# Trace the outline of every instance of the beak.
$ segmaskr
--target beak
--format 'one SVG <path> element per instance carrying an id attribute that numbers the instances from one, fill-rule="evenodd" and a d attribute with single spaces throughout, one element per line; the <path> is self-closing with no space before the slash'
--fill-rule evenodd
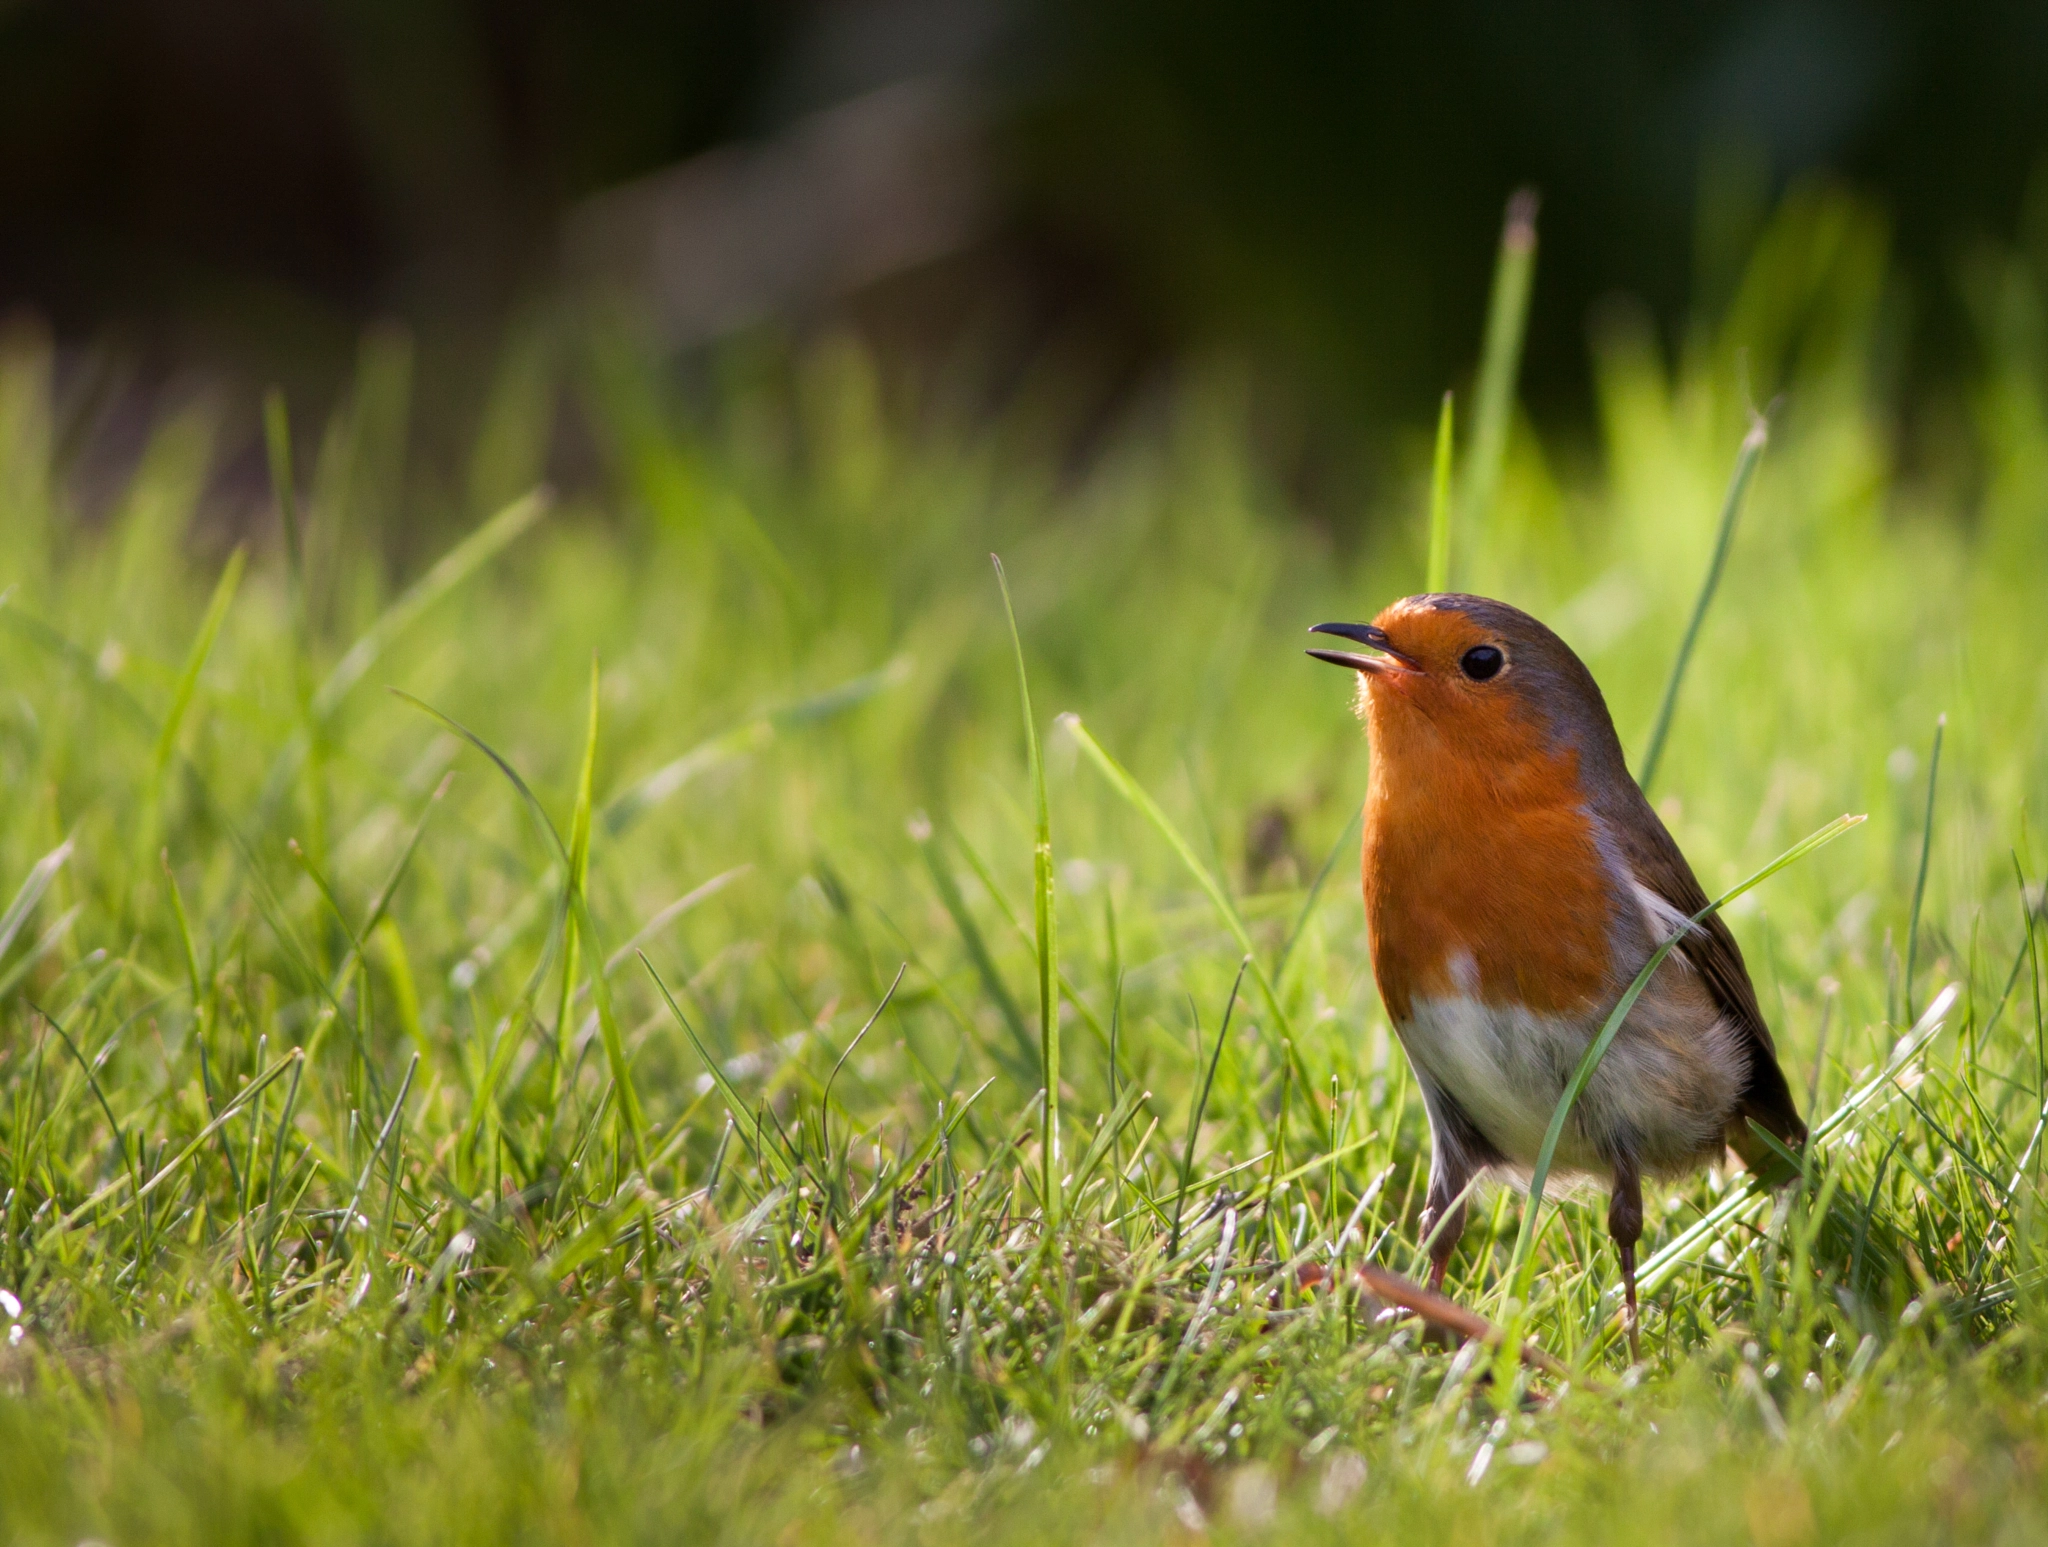
<path id="1" fill-rule="evenodd" d="M 1368 624 L 1324 623 L 1313 626 L 1308 632 L 1334 635 L 1361 643 L 1381 652 L 1377 657 L 1343 651 L 1312 649 L 1305 652 L 1314 658 L 1370 675 L 1382 675 L 1392 671 L 1421 671 L 1421 662 L 1392 646 L 1384 630 Z"/>

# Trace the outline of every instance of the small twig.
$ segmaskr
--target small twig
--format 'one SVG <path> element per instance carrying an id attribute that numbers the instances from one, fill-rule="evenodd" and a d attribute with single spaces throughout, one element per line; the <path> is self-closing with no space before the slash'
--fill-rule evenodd
<path id="1" fill-rule="evenodd" d="M 1411 1311 L 1431 1325 L 1470 1340 L 1476 1340 L 1495 1348 L 1504 1343 L 1503 1331 L 1488 1319 L 1401 1275 L 1372 1264 L 1361 1264 L 1353 1271 L 1362 1287 L 1379 1299 Z M 1523 1363 L 1561 1380 L 1574 1380 L 1573 1372 L 1530 1340 L 1518 1350 Z M 1601 1388 L 1581 1377 L 1576 1383 L 1593 1391 Z"/>

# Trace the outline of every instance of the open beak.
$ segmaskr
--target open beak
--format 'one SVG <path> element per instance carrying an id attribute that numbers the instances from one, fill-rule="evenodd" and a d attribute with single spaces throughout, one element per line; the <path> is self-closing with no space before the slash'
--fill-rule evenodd
<path id="1" fill-rule="evenodd" d="M 1382 653 L 1373 657 L 1346 651 L 1312 649 L 1305 652 L 1314 658 L 1369 675 L 1382 675 L 1390 671 L 1420 671 L 1420 662 L 1392 646 L 1384 630 L 1368 624 L 1322 623 L 1312 627 L 1308 632 L 1333 635 L 1358 642 Z"/>

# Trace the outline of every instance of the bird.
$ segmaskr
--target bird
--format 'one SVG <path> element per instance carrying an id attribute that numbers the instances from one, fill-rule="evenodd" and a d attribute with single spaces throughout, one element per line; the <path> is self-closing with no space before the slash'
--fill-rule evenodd
<path id="1" fill-rule="evenodd" d="M 1608 1226 L 1620 1266 L 1631 1349 L 1637 1345 L 1636 1247 L 1643 1229 L 1643 1176 L 1677 1178 L 1735 1152 L 1752 1171 L 1771 1166 L 1774 1152 L 1750 1124 L 1795 1151 L 1807 1137 L 1737 942 L 1709 903 L 1685 857 L 1630 772 L 1600 687 L 1573 649 L 1535 617 L 1497 599 L 1433 592 L 1392 602 L 1369 624 L 1325 623 L 1312 627 L 1373 652 L 1309 649 L 1310 656 L 1354 671 L 1371 754 L 1363 817 L 1361 873 L 1371 957 L 1379 995 L 1421 1088 L 1433 1144 L 1421 1228 L 1429 1252 L 1431 1289 L 1440 1291 L 1475 1177 L 1527 1177 L 1567 1083 L 1619 1000 L 1657 948 L 1676 934 L 1678 941 L 1638 998 L 1573 1109 L 1554 1154 L 1559 1170 L 1609 1185 Z"/>

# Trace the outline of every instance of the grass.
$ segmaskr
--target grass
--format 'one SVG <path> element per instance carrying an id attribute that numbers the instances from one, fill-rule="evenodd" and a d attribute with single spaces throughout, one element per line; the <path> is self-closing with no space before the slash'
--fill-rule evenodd
<path id="1" fill-rule="evenodd" d="M 0 1310 L 0 1522 L 20 1541 L 1157 1540 L 1293 1532 L 1376 1540 L 2021 1540 L 2048 1534 L 2042 1134 L 2048 1108 L 2040 923 L 2048 681 L 2035 640 L 2048 553 L 2048 370 L 2039 282 L 2023 257 L 1984 260 L 1985 356 L 1966 451 L 1903 471 L 1883 376 L 1883 239 L 1860 206 L 1811 192 L 1781 210 L 1726 318 L 1693 331 L 1675 363 L 1623 321 L 1595 336 L 1601 439 L 1581 456 L 1513 426 L 1484 524 L 1457 517 L 1419 435 L 1406 485 L 1340 531 L 1303 520 L 1254 455 L 1244 398 L 1224 376 L 1164 388 L 1079 470 L 1057 450 L 1050 377 L 987 422 L 912 412 L 850 341 L 736 346 L 695 394 L 593 330 L 571 381 L 603 452 L 605 494 L 520 497 L 545 420 L 492 422 L 458 508 L 470 535 L 395 580 L 373 533 L 456 500 L 391 451 L 408 386 L 386 339 L 328 426 L 268 415 L 273 465 L 305 476 L 242 549 L 206 471 L 243 427 L 172 404 L 109 509 L 84 509 L 45 349 L 20 330 L 0 350 L 0 897 Z M 1776 1200 L 1709 1176 L 1651 1194 L 1642 1364 L 1626 1368 L 1601 1199 L 1572 1194 L 1534 1222 L 1521 1327 L 1574 1373 L 1568 1383 L 1434 1344 L 1338 1286 L 1350 1261 L 1413 1269 L 1427 1141 L 1419 1100 L 1374 995 L 1348 855 L 1367 757 L 1339 675 L 1301 659 L 1302 628 L 1418 588 L 1432 547 L 1461 583 L 1538 610 L 1587 656 L 1632 748 L 1645 746 L 1682 638 L 1697 642 L 1663 740 L 1657 799 L 1714 896 L 1844 810 L 1869 821 L 1728 906 L 1818 1136 L 1802 1185 Z M 1523 1220 L 1517 1196 L 1485 1193 L 1450 1272 L 1461 1302 L 1499 1307 Z M 1785 396 L 1733 541 L 1715 551 L 1749 380 Z M 1688 627 L 1710 559 L 1720 594 Z"/>

